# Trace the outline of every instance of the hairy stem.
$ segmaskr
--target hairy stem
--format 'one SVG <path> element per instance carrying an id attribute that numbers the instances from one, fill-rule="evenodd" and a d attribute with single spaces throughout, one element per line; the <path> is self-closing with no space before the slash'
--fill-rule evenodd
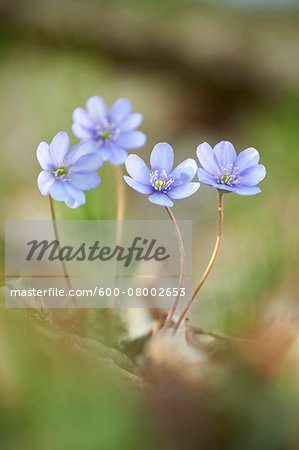
<path id="1" fill-rule="evenodd" d="M 51 215 L 53 226 L 55 238 L 58 242 L 58 250 L 60 253 L 61 249 L 58 230 L 56 221 L 56 217 L 53 200 L 51 196 L 49 194 L 49 199 Z M 62 258 L 61 262 L 62 268 L 67 285 L 70 290 L 72 289 L 72 284 L 71 286 L 70 278 L 68 274 L 64 260 Z"/>
<path id="2" fill-rule="evenodd" d="M 119 166 L 117 165 L 113 165 L 116 182 L 117 190 L 117 203 L 118 201 L 117 208 L 117 220 L 121 222 L 124 218 L 124 189 L 123 185 L 122 172 Z M 122 237 L 122 226 L 120 226 L 117 233 L 117 237 L 120 238 Z"/>
<path id="3" fill-rule="evenodd" d="M 219 193 L 218 216 L 218 232 L 216 241 L 214 249 L 211 258 L 205 271 L 199 283 L 193 292 L 191 298 L 183 309 L 181 314 L 174 328 L 174 332 L 176 332 L 185 316 L 194 300 L 198 293 L 208 276 L 212 268 L 218 253 L 221 241 L 223 229 L 223 193 Z"/>
<path id="4" fill-rule="evenodd" d="M 122 176 L 122 171 L 118 165 L 113 165 L 116 182 L 117 192 L 117 220 L 116 243 L 117 245 L 121 245 L 123 233 L 124 208 L 124 190 Z M 117 261 L 116 265 L 115 274 L 115 283 L 114 288 L 118 287 L 118 282 L 120 271 L 120 261 Z M 110 296 L 109 304 L 109 308 L 113 310 L 115 306 L 115 297 L 114 293 Z"/>
<path id="5" fill-rule="evenodd" d="M 170 218 L 173 224 L 177 237 L 180 253 L 180 260 L 181 266 L 179 283 L 178 288 L 178 293 L 176 297 L 172 307 L 167 317 L 163 328 L 163 332 L 164 332 L 168 329 L 170 325 L 178 304 L 180 297 L 181 293 L 181 289 L 183 285 L 184 280 L 185 266 L 185 255 L 183 242 L 181 234 L 178 226 L 173 214 L 169 208 L 165 207 L 166 211 Z"/>

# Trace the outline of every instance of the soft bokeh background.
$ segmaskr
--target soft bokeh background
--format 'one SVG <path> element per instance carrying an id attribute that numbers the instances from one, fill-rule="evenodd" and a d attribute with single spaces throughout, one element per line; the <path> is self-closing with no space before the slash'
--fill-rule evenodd
<path id="1" fill-rule="evenodd" d="M 110 106 L 118 97 L 130 98 L 135 112 L 142 112 L 145 118 L 141 128 L 148 136 L 148 143 L 137 152 L 147 160 L 154 143 L 167 140 L 175 149 L 177 163 L 188 157 L 194 157 L 197 145 L 205 140 L 214 145 L 220 140 L 231 140 L 238 152 L 248 147 L 257 147 L 268 175 L 261 185 L 262 194 L 245 198 L 233 194 L 225 196 L 224 239 L 217 262 L 192 312 L 192 324 L 236 336 L 254 325 L 261 315 L 298 314 L 298 264 L 299 242 L 298 212 L 299 122 L 299 1 L 240 1 L 154 0 L 150 2 L 133 0 L 112 0 L 108 2 L 92 0 L 0 0 L 0 43 L 1 175 L 0 179 L 1 241 L 1 273 L 4 274 L 4 219 L 49 219 L 48 200 L 40 195 L 36 183 L 39 167 L 34 153 L 41 140 L 49 141 L 60 130 L 71 131 L 72 111 L 93 95 L 102 95 Z M 113 386 L 110 375 L 101 372 L 100 383 L 97 369 L 89 362 L 84 367 L 62 347 L 57 354 L 55 345 L 45 337 L 39 342 L 24 312 L 2 312 L 1 330 L 3 342 L 0 346 L 0 411 L 3 431 L 0 436 L 5 449 L 34 449 L 159 448 L 161 436 L 151 429 L 131 391 Z M 203 185 L 197 195 L 177 202 L 173 210 L 178 219 L 193 219 L 194 260 L 193 265 L 194 284 L 202 274 L 214 244 L 217 222 L 217 192 Z M 57 203 L 58 218 L 113 219 L 116 214 L 115 182 L 112 168 L 107 162 L 100 170 L 102 185 L 96 190 L 88 192 L 86 205 L 73 211 Z M 126 188 L 126 219 L 167 218 L 164 210 L 149 203 L 146 198 Z M 279 448 L 281 437 L 269 444 L 260 440 L 260 435 L 247 447 L 242 443 L 242 433 L 232 448 Z M 94 317 L 85 319 L 93 326 L 97 321 Z"/>

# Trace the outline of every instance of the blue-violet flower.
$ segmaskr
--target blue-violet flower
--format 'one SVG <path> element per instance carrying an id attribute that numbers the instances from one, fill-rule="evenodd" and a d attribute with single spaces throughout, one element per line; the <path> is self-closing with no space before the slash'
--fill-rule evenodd
<path id="1" fill-rule="evenodd" d="M 123 176 L 128 185 L 140 193 L 148 195 L 149 202 L 164 206 L 172 207 L 174 203 L 171 199 L 181 199 L 189 196 L 196 192 L 200 185 L 198 182 L 191 182 L 196 173 L 197 165 L 193 159 L 186 159 L 172 171 L 174 156 L 173 148 L 167 143 L 159 143 L 153 149 L 150 157 L 151 171 L 141 158 L 136 155 L 129 155 L 126 161 L 126 169 L 131 177 Z"/>
<path id="2" fill-rule="evenodd" d="M 143 119 L 142 114 L 138 113 L 131 114 L 131 104 L 128 99 L 122 98 L 118 99 L 109 110 L 103 98 L 96 96 L 87 99 L 86 106 L 87 111 L 81 108 L 75 109 L 73 113 L 73 122 L 72 129 L 75 136 L 82 140 L 93 140 L 96 144 L 99 151 L 104 161 L 108 161 L 115 165 L 124 164 L 128 154 L 127 150 L 136 149 L 144 146 L 146 139 L 146 135 L 140 131 L 135 130 L 141 123 Z"/>
<path id="3" fill-rule="evenodd" d="M 53 139 L 49 146 L 46 142 L 41 142 L 37 149 L 37 158 L 43 170 L 38 177 L 38 186 L 41 194 L 45 196 L 49 195 L 55 200 L 60 201 L 64 201 L 68 207 L 75 208 L 84 204 L 86 200 L 85 195 L 83 191 L 95 188 L 99 185 L 101 181 L 99 175 L 95 172 L 103 164 L 103 160 L 101 156 L 98 152 L 95 143 L 90 141 L 80 143 L 69 149 L 70 142 L 67 132 L 59 132 Z"/>
<path id="4" fill-rule="evenodd" d="M 240 195 L 252 195 L 262 192 L 256 185 L 265 177 L 266 172 L 264 166 L 259 164 L 259 154 L 257 150 L 253 148 L 248 148 L 237 155 L 233 145 L 227 141 L 222 141 L 213 148 L 206 142 L 198 146 L 197 151 L 197 155 L 202 168 L 198 169 L 197 174 L 200 181 L 205 184 L 216 188 L 221 191 L 235 192 Z"/>

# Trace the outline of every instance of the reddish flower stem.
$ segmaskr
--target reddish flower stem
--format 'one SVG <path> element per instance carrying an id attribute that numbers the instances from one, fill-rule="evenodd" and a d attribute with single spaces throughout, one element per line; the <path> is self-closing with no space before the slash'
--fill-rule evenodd
<path id="1" fill-rule="evenodd" d="M 53 226 L 55 238 L 58 242 L 58 250 L 60 253 L 61 248 L 60 243 L 58 230 L 56 221 L 56 217 L 53 200 L 51 196 L 49 194 L 49 199 L 50 209 Z M 70 278 L 68 274 L 64 260 L 62 258 L 61 262 L 62 268 L 67 285 L 70 290 L 72 289 L 72 284 L 71 286 Z"/>
<path id="2" fill-rule="evenodd" d="M 219 193 L 218 216 L 219 217 L 218 222 L 218 232 L 216 241 L 214 249 L 211 258 L 207 267 L 199 283 L 192 294 L 190 299 L 184 308 L 174 328 L 174 332 L 176 332 L 185 316 L 194 300 L 198 293 L 208 276 L 212 268 L 217 256 L 219 249 L 221 241 L 223 229 L 223 193 Z"/>
<path id="3" fill-rule="evenodd" d="M 181 266 L 179 284 L 178 289 L 178 293 L 176 297 L 172 307 L 168 315 L 164 324 L 163 331 L 164 333 L 168 329 L 170 325 L 178 304 L 180 298 L 181 292 L 181 288 L 183 287 L 185 268 L 185 255 L 183 242 L 181 234 L 178 226 L 174 216 L 170 209 L 167 207 L 165 207 L 166 211 L 170 218 L 173 224 L 177 237 L 180 253 L 180 260 Z"/>
<path id="4" fill-rule="evenodd" d="M 116 241 L 117 245 L 120 245 L 122 241 L 123 231 L 124 209 L 124 190 L 122 176 L 122 171 L 118 165 L 113 165 L 116 182 L 117 192 L 117 222 Z M 115 281 L 114 288 L 117 288 L 118 282 L 120 271 L 120 261 L 117 261 L 115 275 Z M 113 310 L 115 307 L 115 296 L 113 292 L 109 300 L 109 308 Z"/>

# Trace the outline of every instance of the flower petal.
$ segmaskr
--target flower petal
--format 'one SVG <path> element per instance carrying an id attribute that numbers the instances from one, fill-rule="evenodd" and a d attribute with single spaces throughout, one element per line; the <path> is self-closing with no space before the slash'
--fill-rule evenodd
<path id="1" fill-rule="evenodd" d="M 230 142 L 226 141 L 220 141 L 214 148 L 214 152 L 217 160 L 220 167 L 226 167 L 228 163 L 229 164 L 233 164 L 236 158 L 236 152 L 233 145 Z"/>
<path id="2" fill-rule="evenodd" d="M 66 183 L 56 180 L 50 189 L 50 194 L 53 199 L 57 201 L 64 201 L 67 195 L 66 193 L 65 186 L 68 183 Z"/>
<path id="3" fill-rule="evenodd" d="M 257 184 L 262 180 L 263 180 L 266 174 L 266 171 L 264 166 L 259 164 L 248 168 L 241 172 L 240 177 L 240 184 L 242 185 L 249 186 L 253 186 Z"/>
<path id="4" fill-rule="evenodd" d="M 57 134 L 53 139 L 49 147 L 49 151 L 52 162 L 54 164 L 55 168 L 57 168 L 61 165 L 62 165 L 64 158 L 69 148 L 70 142 L 68 134 L 66 132 L 62 131 Z"/>
<path id="5" fill-rule="evenodd" d="M 152 203 L 163 206 L 172 207 L 174 204 L 171 199 L 167 197 L 168 196 L 161 192 L 157 192 L 147 198 Z"/>
<path id="6" fill-rule="evenodd" d="M 109 153 L 107 160 L 112 164 L 115 165 L 119 165 L 124 164 L 128 156 L 128 154 L 126 150 L 116 146 L 117 145 L 113 145 L 110 150 Z"/>
<path id="7" fill-rule="evenodd" d="M 109 114 L 111 119 L 114 124 L 119 124 L 124 118 L 130 114 L 131 110 L 131 104 L 128 99 L 122 98 L 121 98 L 117 100 L 116 101 L 111 108 Z"/>
<path id="8" fill-rule="evenodd" d="M 66 196 L 64 200 L 67 206 L 73 209 L 85 204 L 86 200 L 85 194 L 80 190 L 72 186 L 67 182 L 65 185 Z"/>
<path id="9" fill-rule="evenodd" d="M 139 156 L 132 154 L 127 157 L 125 163 L 127 171 L 131 177 L 139 182 L 149 185 L 150 185 L 150 175 L 151 173 L 149 169 L 145 163 Z"/>
<path id="10" fill-rule="evenodd" d="M 135 113 L 131 114 L 122 121 L 118 126 L 120 130 L 126 132 L 131 131 L 138 127 L 142 123 L 143 119 L 143 115 L 139 113 Z"/>
<path id="11" fill-rule="evenodd" d="M 260 156 L 257 150 L 253 148 L 248 148 L 241 152 L 237 157 L 234 163 L 234 166 L 237 167 L 240 172 L 251 166 L 258 164 Z"/>
<path id="12" fill-rule="evenodd" d="M 206 142 L 203 143 L 197 147 L 197 156 L 202 167 L 208 172 L 212 174 L 216 174 L 219 167 L 218 163 L 216 159 L 214 151 L 210 145 Z"/>
<path id="13" fill-rule="evenodd" d="M 261 189 L 255 186 L 245 186 L 239 185 L 237 186 L 232 186 L 232 187 L 231 191 L 236 193 L 236 194 L 244 196 L 253 195 L 257 194 L 261 192 Z"/>
<path id="14" fill-rule="evenodd" d="M 200 183 L 196 182 L 190 182 L 183 185 L 171 188 L 168 192 L 167 195 L 172 198 L 175 199 L 180 199 L 188 197 L 195 193 L 199 188 L 200 187 Z"/>
<path id="15" fill-rule="evenodd" d="M 73 121 L 84 127 L 89 128 L 93 128 L 95 124 L 90 115 L 82 108 L 78 107 L 73 112 Z"/>
<path id="16" fill-rule="evenodd" d="M 40 191 L 43 196 L 49 195 L 51 186 L 52 186 L 55 181 L 55 178 L 53 174 L 47 171 L 41 171 L 38 177 L 38 186 Z"/>
<path id="17" fill-rule="evenodd" d="M 127 184 L 138 192 L 142 194 L 151 194 L 155 191 L 153 187 L 148 185 L 146 185 L 131 178 L 125 175 L 124 178 Z"/>
<path id="18" fill-rule="evenodd" d="M 55 168 L 52 162 L 49 151 L 49 145 L 45 142 L 41 142 L 38 147 L 37 150 L 37 158 L 40 165 L 44 170 L 55 170 Z"/>
<path id="19" fill-rule="evenodd" d="M 108 109 L 104 99 L 98 96 L 93 96 L 87 100 L 86 105 L 89 116 L 90 115 L 94 122 L 98 124 L 103 122 L 103 120 L 107 117 L 108 113 Z"/>
<path id="20" fill-rule="evenodd" d="M 84 141 L 77 144 L 70 149 L 66 156 L 66 160 L 69 161 L 74 164 L 82 157 L 88 155 L 93 154 L 98 152 L 98 148 L 93 140 L 89 140 L 88 141 Z"/>
<path id="21" fill-rule="evenodd" d="M 121 133 L 117 139 L 116 143 L 117 145 L 126 149 L 134 149 L 142 147 L 146 142 L 146 136 L 143 132 L 139 131 L 130 131 L 132 132 L 125 133 Z"/>
<path id="22" fill-rule="evenodd" d="M 174 187 L 183 184 L 192 180 L 196 174 L 197 166 L 196 162 L 192 159 L 189 158 L 184 161 L 180 164 L 170 173 L 169 177 L 175 179 L 174 184 L 173 182 L 172 187 Z"/>
<path id="23" fill-rule="evenodd" d="M 109 157 L 111 156 L 111 147 L 102 146 L 98 148 L 98 151 L 104 162 L 107 161 L 109 161 Z"/>
<path id="24" fill-rule="evenodd" d="M 96 172 L 76 172 L 74 173 L 73 173 L 69 182 L 70 184 L 80 190 L 89 190 L 95 188 L 100 184 L 101 180 L 99 176 Z"/>
<path id="25" fill-rule="evenodd" d="M 217 185 L 216 179 L 211 174 L 207 172 L 203 169 L 202 168 L 198 168 L 197 172 L 198 180 L 207 185 L 215 187 L 215 185 Z"/>
<path id="26" fill-rule="evenodd" d="M 103 164 L 103 159 L 100 153 L 98 152 L 96 153 L 90 153 L 80 157 L 75 163 L 74 166 L 75 170 L 82 171 L 94 171 L 100 168 Z"/>
<path id="27" fill-rule="evenodd" d="M 213 187 L 217 188 L 219 190 L 231 192 L 235 192 L 236 185 L 235 187 L 235 185 L 231 186 L 225 185 L 226 184 L 216 183 Z"/>
<path id="28" fill-rule="evenodd" d="M 152 168 L 152 170 L 164 170 L 168 173 L 170 173 L 173 167 L 174 155 L 173 149 L 169 144 L 165 143 L 158 143 L 154 148 L 151 153 L 150 159 L 150 163 Z"/>
<path id="29" fill-rule="evenodd" d="M 72 126 L 72 131 L 74 135 L 75 136 L 80 139 L 85 140 L 94 138 L 93 137 L 93 132 L 90 130 L 84 127 L 78 123 L 73 123 Z"/>

